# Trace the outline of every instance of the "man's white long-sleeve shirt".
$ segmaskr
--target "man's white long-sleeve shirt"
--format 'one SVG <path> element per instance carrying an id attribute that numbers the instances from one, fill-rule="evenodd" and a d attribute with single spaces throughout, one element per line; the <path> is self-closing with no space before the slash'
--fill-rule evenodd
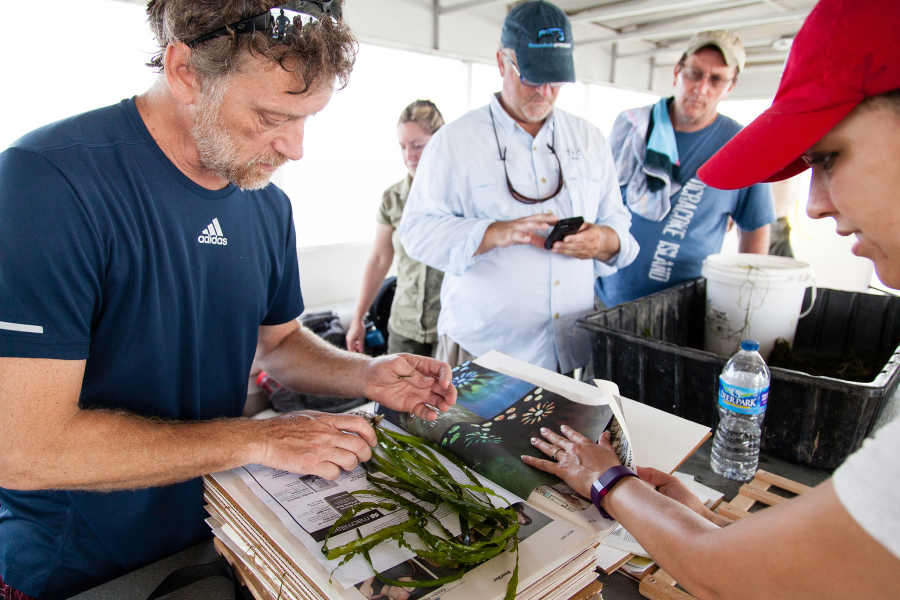
<path id="1" fill-rule="evenodd" d="M 476 357 L 494 349 L 545 368 L 567 372 L 588 362 L 591 347 L 586 332 L 574 329 L 575 319 L 593 311 L 594 277 L 609 275 L 632 262 L 640 249 L 629 231 L 632 218 L 623 203 L 609 146 L 601 132 L 588 122 L 556 108 L 533 139 L 505 112 L 495 94 L 488 105 L 469 113 L 439 130 L 431 139 L 421 157 L 398 232 L 408 256 L 445 272 L 442 288 L 438 334 L 447 336 Z M 561 219 L 574 216 L 613 229 L 619 237 L 620 251 L 607 262 L 577 259 L 532 246 L 515 245 L 474 256 L 490 223 L 506 221 L 550 211 Z M 500 149 L 506 149 L 506 164 L 510 180 L 517 192 L 533 198 L 550 196 L 557 187 L 560 175 L 557 162 L 548 146 L 553 144 L 560 159 L 565 186 L 557 196 L 539 204 L 524 204 L 514 199 L 509 192 L 491 119 L 492 113 Z"/>

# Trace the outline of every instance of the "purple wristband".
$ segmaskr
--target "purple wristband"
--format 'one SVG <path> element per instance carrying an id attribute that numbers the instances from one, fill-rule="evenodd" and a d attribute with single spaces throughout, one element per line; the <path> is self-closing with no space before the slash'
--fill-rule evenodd
<path id="1" fill-rule="evenodd" d="M 638 477 L 633 471 L 623 465 L 619 465 L 610 468 L 601 475 L 593 484 L 591 488 L 591 498 L 592 502 L 597 508 L 602 517 L 609 520 L 614 520 L 601 506 L 602 500 L 617 483 L 623 478 L 631 476 Z"/>

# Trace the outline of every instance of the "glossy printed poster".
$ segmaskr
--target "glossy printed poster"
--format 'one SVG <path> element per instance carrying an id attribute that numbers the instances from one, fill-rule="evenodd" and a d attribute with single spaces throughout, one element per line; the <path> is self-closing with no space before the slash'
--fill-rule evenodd
<path id="1" fill-rule="evenodd" d="M 556 485 L 560 480 L 554 476 L 537 470 L 522 462 L 520 456 L 524 454 L 547 458 L 531 445 L 530 438 L 539 436 L 541 426 L 557 430 L 562 425 L 570 425 L 592 439 L 598 439 L 610 422 L 613 413 L 608 406 L 591 406 L 577 403 L 523 380 L 497 372 L 467 361 L 453 370 L 453 382 L 459 393 L 457 404 L 435 421 L 430 423 L 404 413 L 381 409 L 388 419 L 410 433 L 431 440 L 459 457 L 475 471 L 522 498 L 527 498 L 538 485 Z"/>

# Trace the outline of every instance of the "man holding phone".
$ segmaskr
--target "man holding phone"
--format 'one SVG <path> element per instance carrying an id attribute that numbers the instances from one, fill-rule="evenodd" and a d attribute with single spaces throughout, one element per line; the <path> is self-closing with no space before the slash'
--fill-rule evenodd
<path id="1" fill-rule="evenodd" d="M 585 364 L 591 355 L 587 333 L 574 328 L 575 320 L 593 310 L 593 278 L 608 276 L 632 262 L 639 248 L 629 232 L 631 216 L 622 202 L 610 149 L 600 130 L 585 121 L 553 107 L 562 84 L 575 81 L 570 22 L 564 12 L 549 2 L 533 1 L 517 5 L 505 19 L 496 60 L 503 80 L 501 93 L 492 96 L 489 104 L 468 114 L 438 131 L 423 152 L 398 234 L 410 257 L 446 272 L 442 288 L 437 357 L 453 365 L 495 349 L 543 367 L 566 373 Z M 545 249 L 548 233 L 558 222 L 580 216 L 584 223 Z"/>
<path id="2" fill-rule="evenodd" d="M 563 219 L 558 221 L 547 237 L 543 244 L 544 248 L 551 251 L 557 242 L 562 242 L 568 237 L 573 234 L 578 234 L 584 223 L 583 217 L 578 216 Z M 561 243 L 560 248 L 564 247 Z"/>

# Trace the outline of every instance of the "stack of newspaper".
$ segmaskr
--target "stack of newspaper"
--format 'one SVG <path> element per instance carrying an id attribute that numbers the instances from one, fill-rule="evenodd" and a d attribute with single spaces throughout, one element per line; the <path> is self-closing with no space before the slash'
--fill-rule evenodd
<path id="1" fill-rule="evenodd" d="M 519 457 L 523 454 L 539 455 L 529 442 L 545 426 L 556 430 L 565 423 L 596 439 L 606 428 L 612 431 L 614 445 L 623 463 L 649 465 L 671 472 L 709 435 L 709 429 L 619 397 L 616 385 L 596 380 L 597 388 L 493 352 L 454 370 L 454 383 L 459 391 L 459 403 L 431 424 L 386 410 L 387 420 L 405 431 L 430 440 L 463 460 L 500 497 L 494 504 L 514 507 L 519 515 L 518 582 L 516 597 L 521 600 L 568 599 L 596 579 L 596 566 L 610 571 L 626 563 L 633 553 L 616 547 L 600 543 L 617 525 L 600 517 L 595 507 L 556 478 L 526 466 Z M 320 550 L 331 527 L 349 507 L 362 501 L 357 493 L 370 487 L 362 466 L 331 481 L 288 473 L 255 464 L 205 477 L 205 494 L 213 532 L 273 598 L 434 600 L 504 598 L 518 559 L 515 553 L 505 552 L 465 573 L 461 579 L 436 587 L 391 585 L 378 577 L 399 583 L 445 579 L 452 571 L 416 554 L 414 541 L 403 547 L 393 542 L 382 543 L 370 553 L 370 562 L 358 555 L 346 563 L 327 560 Z M 332 548 L 407 519 L 405 510 L 372 509 L 356 514 L 328 543 Z M 463 535 L 458 514 L 447 511 L 435 514 L 453 535 Z"/>

